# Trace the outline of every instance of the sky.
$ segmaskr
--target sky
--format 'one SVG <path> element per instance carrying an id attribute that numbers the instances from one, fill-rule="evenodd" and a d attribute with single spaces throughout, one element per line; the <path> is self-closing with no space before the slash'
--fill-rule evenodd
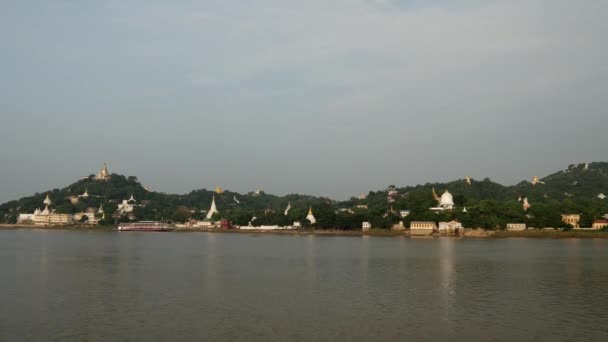
<path id="1" fill-rule="evenodd" d="M 371 190 L 464 178 L 489 178 L 506 185 L 554 172 L 576 162 L 607 160 L 608 87 L 607 0 L 330 0 L 68 1 L 3 1 L 0 5 L 0 202 L 67 185 L 84 176 L 98 172 L 105 160 L 111 172 L 136 176 L 153 190 L 183 194 L 195 189 L 221 187 L 242 193 L 260 188 L 273 194 L 304 193 L 342 199 Z"/>

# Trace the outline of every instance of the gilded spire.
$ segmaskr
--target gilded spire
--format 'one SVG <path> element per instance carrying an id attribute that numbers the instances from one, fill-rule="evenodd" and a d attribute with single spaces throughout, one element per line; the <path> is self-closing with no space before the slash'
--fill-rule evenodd
<path id="1" fill-rule="evenodd" d="M 96 180 L 108 180 L 110 177 L 109 171 L 108 171 L 106 163 L 104 161 L 103 166 L 99 174 L 96 176 L 95 177 Z"/>
<path id="2" fill-rule="evenodd" d="M 436 192 L 434 186 L 432 189 L 433 198 L 437 201 L 438 201 L 439 203 L 440 199 Z"/>

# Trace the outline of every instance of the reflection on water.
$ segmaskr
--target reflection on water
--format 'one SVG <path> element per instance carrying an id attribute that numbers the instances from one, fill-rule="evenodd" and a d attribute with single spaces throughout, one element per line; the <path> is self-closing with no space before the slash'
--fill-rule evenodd
<path id="1" fill-rule="evenodd" d="M 454 246 L 455 240 L 450 238 L 440 238 L 438 242 L 439 248 L 439 256 L 438 260 L 439 264 L 440 281 L 439 285 L 441 289 L 440 293 L 441 295 L 441 308 L 442 316 L 440 321 L 450 325 L 450 318 L 452 314 L 452 301 L 456 290 L 455 273 Z"/>
<path id="2" fill-rule="evenodd" d="M 47 341 L 81 340 L 212 341 L 280 341 L 459 340 L 476 341 L 551 340 L 607 340 L 608 297 L 604 294 L 608 279 L 608 240 L 549 240 L 515 239 L 493 240 L 391 238 L 209 234 L 154 234 L 0 230 L 0 266 L 3 271 L 0 287 L 0 341 L 34 340 Z"/>

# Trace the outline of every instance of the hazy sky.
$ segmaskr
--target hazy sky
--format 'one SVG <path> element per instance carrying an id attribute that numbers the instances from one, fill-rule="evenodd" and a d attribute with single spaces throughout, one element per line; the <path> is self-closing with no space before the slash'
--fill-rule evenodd
<path id="1" fill-rule="evenodd" d="M 507 184 L 553 172 L 575 162 L 608 160 L 608 19 L 608 1 L 602 0 L 362 0 L 64 1 L 0 1 L 0 202 L 67 184 L 97 171 L 105 160 L 112 172 L 135 176 L 155 190 L 176 193 L 218 186 L 245 193 L 260 186 L 267 192 L 279 194 L 301 192 L 341 199 L 368 190 L 461 178 L 465 176 L 486 177 Z"/>

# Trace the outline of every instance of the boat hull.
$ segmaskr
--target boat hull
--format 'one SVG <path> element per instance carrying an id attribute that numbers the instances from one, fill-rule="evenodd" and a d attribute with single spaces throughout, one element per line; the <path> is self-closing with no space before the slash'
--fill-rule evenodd
<path id="1" fill-rule="evenodd" d="M 129 231 L 150 232 L 156 232 L 171 231 L 172 229 L 167 225 L 163 223 L 150 221 L 152 222 L 143 222 L 131 223 L 118 226 L 118 231 Z"/>

